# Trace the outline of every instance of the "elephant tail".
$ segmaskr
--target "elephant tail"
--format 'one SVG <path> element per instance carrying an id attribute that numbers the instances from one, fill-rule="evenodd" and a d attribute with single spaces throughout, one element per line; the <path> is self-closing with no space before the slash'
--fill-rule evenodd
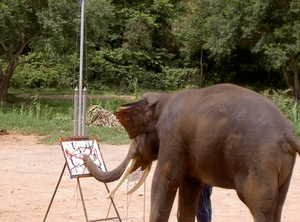
<path id="1" fill-rule="evenodd" d="M 289 143 L 292 147 L 294 151 L 296 151 L 300 156 L 300 141 L 296 139 L 291 139 L 289 142 Z"/>

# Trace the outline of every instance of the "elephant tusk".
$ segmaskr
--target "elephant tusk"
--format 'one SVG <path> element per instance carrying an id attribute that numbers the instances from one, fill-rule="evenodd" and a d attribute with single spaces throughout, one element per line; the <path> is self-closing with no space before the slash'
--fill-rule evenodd
<path id="1" fill-rule="evenodd" d="M 134 192 L 143 184 L 147 177 L 151 169 L 152 163 L 153 162 L 150 162 L 144 172 L 141 178 L 137 184 L 129 191 L 128 190 L 127 195 L 132 194 Z"/>
<path id="2" fill-rule="evenodd" d="M 131 106 L 121 106 L 118 108 L 122 111 L 123 110 L 127 110 L 131 108 Z"/>
<path id="3" fill-rule="evenodd" d="M 132 158 L 126 168 L 122 175 L 116 183 L 110 192 L 107 197 L 107 199 L 113 196 L 116 191 L 122 184 L 126 178 L 131 172 L 133 168 L 134 167 L 137 160 L 137 158 Z"/>

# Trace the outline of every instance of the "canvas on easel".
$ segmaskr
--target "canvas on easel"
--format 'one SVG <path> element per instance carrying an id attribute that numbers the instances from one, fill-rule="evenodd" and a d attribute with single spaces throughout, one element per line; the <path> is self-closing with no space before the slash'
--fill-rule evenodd
<path id="1" fill-rule="evenodd" d="M 88 216 L 86 208 L 80 181 L 80 177 L 89 177 L 91 176 L 82 159 L 83 154 L 89 155 L 90 157 L 98 167 L 101 170 L 105 172 L 107 171 L 101 154 L 100 149 L 97 138 L 93 138 L 80 136 L 76 136 L 78 137 L 62 138 L 60 140 L 63 153 L 65 160 L 66 160 L 58 181 L 50 202 L 45 215 L 43 222 L 45 222 L 47 218 L 49 212 L 53 201 L 60 183 L 66 167 L 68 167 L 71 177 L 71 178 L 77 178 L 77 183 L 79 190 L 84 212 L 85 216 L 87 222 L 114 220 L 122 221 L 112 197 L 110 197 L 110 203 L 106 218 L 93 220 L 88 220 Z M 108 217 L 111 206 L 112 204 L 116 213 L 116 217 Z M 106 183 L 104 183 L 107 192 L 109 193 L 109 189 Z"/>
<path id="2" fill-rule="evenodd" d="M 89 155 L 90 157 L 100 170 L 105 172 L 106 168 L 101 154 L 99 145 L 97 139 L 93 138 L 81 138 L 74 137 L 76 138 L 61 138 L 61 145 L 64 156 L 70 173 L 71 178 L 86 177 L 91 176 L 82 158 L 83 154 Z"/>

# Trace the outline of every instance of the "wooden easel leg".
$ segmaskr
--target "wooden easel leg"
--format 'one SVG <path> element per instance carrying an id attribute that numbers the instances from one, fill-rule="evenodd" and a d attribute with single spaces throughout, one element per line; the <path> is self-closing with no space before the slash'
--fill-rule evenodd
<path id="1" fill-rule="evenodd" d="M 64 172 L 66 167 L 66 162 L 64 165 L 58 181 L 55 189 L 50 202 L 45 215 L 43 222 L 45 222 L 49 212 L 55 196 L 60 183 Z"/>
<path id="2" fill-rule="evenodd" d="M 79 178 L 77 178 L 77 182 L 80 193 L 82 203 L 83 207 L 86 220 L 86 222 L 90 221 L 88 219 L 88 217 L 87 212 L 84 200 L 82 191 L 80 182 Z"/>
<path id="3" fill-rule="evenodd" d="M 146 205 L 146 180 L 144 183 L 144 196 L 143 211 L 143 222 L 145 222 L 146 218 L 145 219 Z"/>
<path id="4" fill-rule="evenodd" d="M 115 219 L 119 219 L 120 222 L 122 222 L 121 218 L 115 205 L 114 201 L 112 197 L 110 197 L 111 202 L 108 210 L 107 215 L 105 219 L 98 219 L 92 220 L 88 220 L 88 216 L 85 203 L 81 186 L 80 182 L 80 178 L 77 178 L 77 182 L 79 190 L 82 203 L 84 211 L 86 222 L 92 222 L 101 221 L 105 221 Z M 117 215 L 117 217 L 112 217 L 110 218 L 108 217 L 110 209 L 111 204 L 112 204 L 114 208 Z M 104 183 L 106 188 L 109 194 L 109 190 L 107 184 Z"/>
<path id="5" fill-rule="evenodd" d="M 129 195 L 126 195 L 126 203 L 125 218 L 125 222 L 127 222 L 128 218 L 128 214 L 129 204 L 131 197 L 129 199 Z M 129 181 L 127 181 L 127 193 L 129 189 Z"/>
<path id="6" fill-rule="evenodd" d="M 111 203 L 112 203 L 114 208 L 117 215 L 117 219 L 118 218 L 120 222 L 122 222 L 121 218 L 118 211 L 114 201 L 112 197 L 110 197 Z M 108 187 L 106 183 L 104 183 L 107 191 L 109 193 L 110 192 Z"/>
<path id="7" fill-rule="evenodd" d="M 143 187 L 144 185 L 144 194 L 143 209 L 143 222 L 145 222 L 146 218 L 145 216 L 146 208 L 146 182 L 145 180 Z M 125 216 L 125 222 L 127 222 L 128 218 L 128 212 L 129 206 L 131 199 L 131 195 L 132 195 L 131 193 L 129 198 L 129 195 L 127 195 L 126 209 Z M 129 186 L 129 182 L 127 182 L 127 191 L 128 193 Z"/>

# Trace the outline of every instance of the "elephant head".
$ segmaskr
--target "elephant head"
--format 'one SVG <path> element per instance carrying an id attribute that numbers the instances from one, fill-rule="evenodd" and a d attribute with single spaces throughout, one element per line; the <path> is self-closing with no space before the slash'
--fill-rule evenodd
<path id="1" fill-rule="evenodd" d="M 92 176 L 99 181 L 105 183 L 114 181 L 119 179 L 119 180 L 111 191 L 108 197 L 112 196 L 130 173 L 140 168 L 145 171 L 140 181 L 127 193 L 130 194 L 139 188 L 145 180 L 151 168 L 152 162 L 157 159 L 159 148 L 159 140 L 156 128 L 159 118 L 165 104 L 172 95 L 169 93 L 163 93 L 147 92 L 138 101 L 120 106 L 120 110 L 115 112 L 116 117 L 126 130 L 131 140 L 128 154 L 121 164 L 115 169 L 109 172 L 104 172 L 100 171 L 90 158 L 86 155 L 83 156 L 83 159 Z"/>
<path id="2" fill-rule="evenodd" d="M 300 144 L 296 137 L 289 121 L 277 107 L 268 99 L 250 90 L 230 84 L 220 84 L 196 90 L 185 90 L 174 93 L 146 93 L 137 101 L 133 103 L 122 105 L 115 114 L 128 133 L 131 140 L 129 151 L 123 162 L 115 169 L 110 172 L 101 172 L 87 156 L 83 158 L 92 176 L 102 182 L 109 182 L 119 180 L 112 192 L 113 193 L 128 174 L 140 167 L 148 172 L 152 162 L 157 159 L 157 164 L 154 174 L 152 184 L 150 218 L 151 222 L 167 222 L 176 194 L 179 190 L 178 221 L 183 222 L 193 222 L 194 220 L 201 189 L 204 184 L 231 189 L 235 189 L 240 199 L 246 204 L 253 216 L 255 221 L 280 221 L 282 208 L 288 190 L 297 151 L 300 155 Z"/>

